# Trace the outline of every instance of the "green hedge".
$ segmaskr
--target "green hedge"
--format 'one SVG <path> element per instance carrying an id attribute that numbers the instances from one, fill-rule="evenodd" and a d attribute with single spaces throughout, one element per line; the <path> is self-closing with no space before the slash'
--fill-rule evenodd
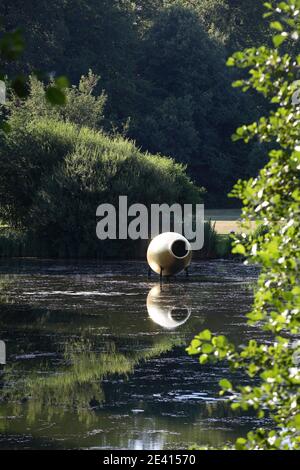
<path id="1" fill-rule="evenodd" d="M 196 187 L 187 176 L 184 167 L 169 158 L 142 153 L 133 143 L 121 137 L 112 138 L 100 132 L 55 120 L 34 120 L 27 124 L 16 119 L 11 121 L 12 129 L 8 136 L 1 136 L 0 166 L 1 170 L 0 181 L 0 218 L 13 228 L 22 229 L 22 245 L 26 255 L 61 257 L 88 257 L 130 255 L 135 249 L 135 244 L 131 242 L 100 242 L 95 236 L 97 206 L 102 203 L 118 203 L 119 195 L 128 195 L 128 204 L 138 202 L 148 206 L 152 203 L 200 203 L 202 190 Z"/>

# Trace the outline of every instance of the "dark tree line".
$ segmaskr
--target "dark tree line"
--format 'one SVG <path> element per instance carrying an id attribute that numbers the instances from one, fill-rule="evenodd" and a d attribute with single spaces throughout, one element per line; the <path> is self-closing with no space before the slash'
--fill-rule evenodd
<path id="1" fill-rule="evenodd" d="M 137 143 L 143 150 L 168 155 L 188 165 L 188 172 L 196 182 L 208 190 L 207 201 L 215 205 L 225 203 L 227 194 L 238 177 L 247 177 L 263 164 L 263 153 L 258 144 L 253 144 L 251 148 L 231 142 L 231 135 L 239 124 L 251 122 L 259 114 L 262 103 L 255 97 L 247 98 L 230 86 L 235 76 L 226 66 L 226 58 L 234 50 L 270 40 L 261 20 L 263 9 L 261 0 L 123 0 L 27 0 L 25 4 L 22 0 L 2 0 L 0 7 L 0 15 L 3 19 L 3 29 L 9 31 L 20 26 L 24 33 L 26 47 L 21 59 L 4 67 L 9 74 L 26 73 L 41 70 L 57 75 L 66 74 L 74 84 L 90 69 L 101 76 L 98 93 L 104 89 L 107 97 L 103 126 L 108 133 L 116 129 L 120 132 L 126 128 L 127 135 Z"/>

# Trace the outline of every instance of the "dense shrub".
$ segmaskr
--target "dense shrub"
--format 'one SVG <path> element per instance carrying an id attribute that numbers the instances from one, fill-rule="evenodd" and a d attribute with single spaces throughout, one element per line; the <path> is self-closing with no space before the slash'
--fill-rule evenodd
<path id="1" fill-rule="evenodd" d="M 194 203 L 200 201 L 201 192 L 187 177 L 183 167 L 168 158 L 141 153 L 133 143 L 120 137 L 111 138 L 98 131 L 53 119 L 33 120 L 22 127 L 13 123 L 12 131 L 6 136 L 2 136 L 2 145 L 0 155 L 0 162 L 2 170 L 0 177 L 0 218 L 14 227 L 24 228 L 35 240 L 35 245 L 43 245 L 42 254 L 52 256 L 96 256 L 102 253 L 101 244 L 95 235 L 96 221 L 95 215 L 97 206 L 103 202 L 117 205 L 119 195 L 128 195 L 128 204 L 138 202 L 148 206 L 152 203 Z M 104 243 L 105 251 L 114 254 L 114 249 L 127 250 L 131 243 Z"/>
<path id="2" fill-rule="evenodd" d="M 104 118 L 104 112 L 107 96 L 103 90 L 98 96 L 95 90 L 101 78 L 89 70 L 87 75 L 82 75 L 77 86 L 73 86 L 64 90 L 65 98 L 65 102 L 63 106 L 54 106 L 49 101 L 48 93 L 52 90 L 56 82 L 52 80 L 46 85 L 34 76 L 29 76 L 29 90 L 26 100 L 22 100 L 14 93 L 10 93 L 10 98 L 6 104 L 11 123 L 14 127 L 18 126 L 22 127 L 24 123 L 36 119 L 47 118 L 69 122 L 95 129 L 101 130 Z"/>

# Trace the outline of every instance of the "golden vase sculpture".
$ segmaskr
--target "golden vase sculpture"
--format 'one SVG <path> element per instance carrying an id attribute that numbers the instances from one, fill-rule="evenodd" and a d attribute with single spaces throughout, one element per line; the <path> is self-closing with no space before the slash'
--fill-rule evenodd
<path id="1" fill-rule="evenodd" d="M 149 265 L 154 272 L 163 276 L 169 276 L 174 275 L 188 268 L 191 262 L 192 254 L 191 246 L 187 239 L 179 233 L 171 232 L 165 232 L 155 237 L 150 244 L 147 251 L 147 260 Z"/>

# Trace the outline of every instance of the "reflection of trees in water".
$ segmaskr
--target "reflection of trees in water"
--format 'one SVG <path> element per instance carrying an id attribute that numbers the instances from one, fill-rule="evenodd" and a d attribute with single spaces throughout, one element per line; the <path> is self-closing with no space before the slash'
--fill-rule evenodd
<path id="1" fill-rule="evenodd" d="M 10 274 L 11 275 L 0 276 L 0 305 L 3 304 L 11 304 L 14 302 L 14 298 L 11 295 L 11 287 L 16 281 L 18 277 L 18 276 Z"/>
<path id="2" fill-rule="evenodd" d="M 178 346 L 187 344 L 189 338 L 188 331 L 195 331 L 192 317 L 185 325 L 181 325 L 179 332 L 167 333 L 162 330 L 159 335 L 140 336 L 147 315 L 146 306 L 144 312 L 136 318 L 130 329 L 130 339 L 123 330 L 123 326 L 127 326 L 127 317 L 123 311 L 121 315 L 95 315 L 94 311 L 86 311 L 83 307 L 79 310 L 48 309 L 33 305 L 16 303 L 12 306 L 4 301 L 1 307 L 0 318 L 1 324 L 27 333 L 37 351 L 40 347 L 40 343 L 35 344 L 36 338 L 40 338 L 40 333 L 48 335 L 55 332 L 55 342 L 64 344 L 60 364 L 53 369 L 53 365 L 45 359 L 40 360 L 36 358 L 34 363 L 23 363 L 5 367 L 5 374 L 0 380 L 0 406 L 4 400 L 5 415 L 25 416 L 28 423 L 34 423 L 39 416 L 50 421 L 55 417 L 61 416 L 68 410 L 76 411 L 79 421 L 87 424 L 97 418 L 93 410 L 105 402 L 105 394 L 102 387 L 102 381 L 109 376 L 116 375 L 125 377 L 132 373 L 137 364 L 160 356 Z M 169 303 L 168 296 L 177 306 L 178 288 L 164 287 L 163 306 Z M 104 326 L 114 340 L 103 349 L 103 338 L 102 334 Z M 66 335 L 71 337 L 75 335 L 82 339 L 65 342 Z M 124 344 L 124 338 L 126 342 L 126 354 L 120 351 L 119 344 Z M 102 346 L 101 353 L 96 351 Z M 181 298 L 185 297 L 181 291 Z M 32 337 L 30 331 L 35 332 Z M 160 305 L 158 299 L 156 305 Z"/>
<path id="3" fill-rule="evenodd" d="M 110 375 L 126 376 L 134 371 L 134 367 L 143 360 L 149 360 L 171 350 L 174 347 L 182 344 L 182 337 L 171 335 L 161 338 L 153 343 L 149 348 L 138 351 L 134 351 L 127 355 L 117 351 L 114 343 L 110 343 L 104 352 L 98 353 L 93 351 L 94 347 L 90 340 L 85 339 L 68 342 L 65 346 L 63 358 L 64 365 L 53 373 L 46 365 L 42 371 L 28 372 L 21 370 L 15 366 L 5 368 L 4 382 L 0 394 L 1 399 L 9 409 L 9 413 L 19 416 L 26 412 L 26 420 L 32 424 L 38 416 L 46 413 L 49 421 L 57 414 L 63 414 L 65 409 L 76 410 L 79 420 L 88 424 L 95 416 L 92 409 L 105 401 L 105 396 L 100 382 Z"/>

